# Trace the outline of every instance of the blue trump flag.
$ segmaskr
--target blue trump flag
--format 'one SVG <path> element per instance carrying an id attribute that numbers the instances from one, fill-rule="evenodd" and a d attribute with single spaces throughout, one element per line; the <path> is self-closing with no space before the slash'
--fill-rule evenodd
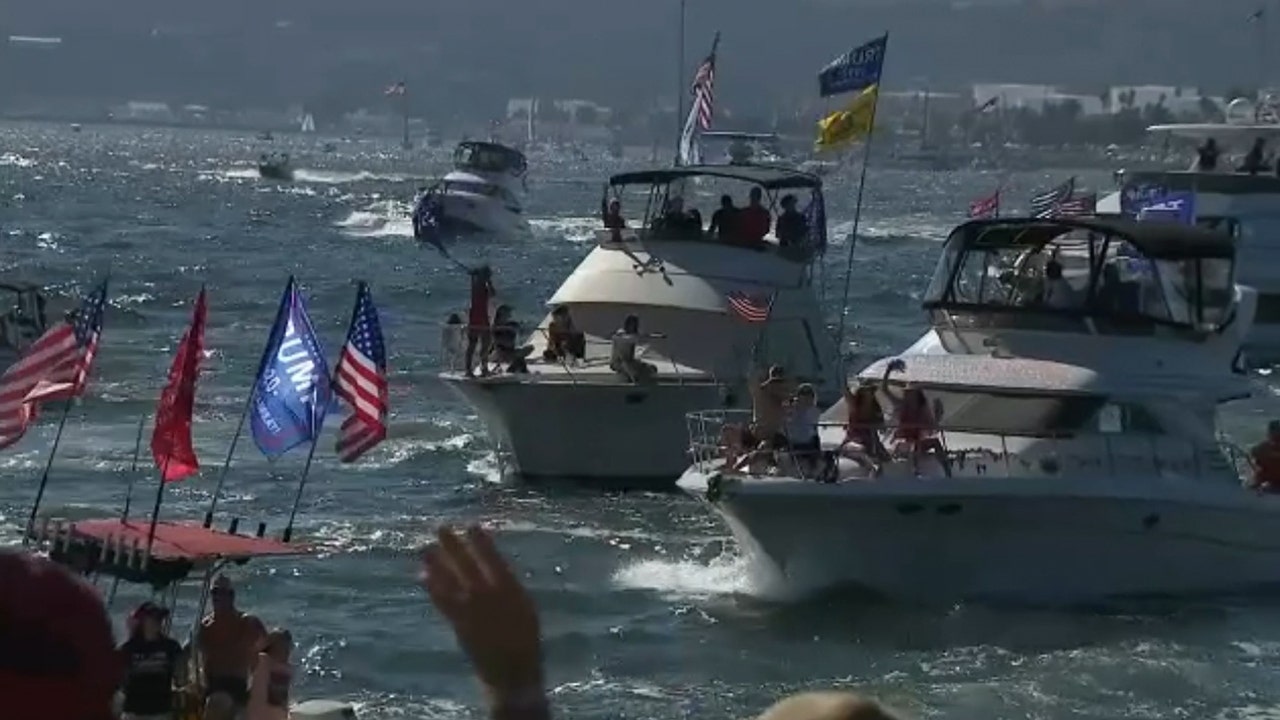
<path id="1" fill-rule="evenodd" d="M 336 400 L 331 394 L 329 369 L 293 277 L 290 276 L 261 362 L 252 397 L 251 429 L 256 444 L 268 458 L 275 459 L 295 447 L 316 440 L 326 413 Z"/>
<path id="2" fill-rule="evenodd" d="M 1122 215 L 1133 218 L 1137 217 L 1142 208 L 1159 198 L 1166 196 L 1169 192 L 1168 188 L 1160 184 L 1148 183 L 1131 183 L 1123 186 L 1120 193 L 1120 211 Z"/>
<path id="3" fill-rule="evenodd" d="M 880 82 L 887 44 L 888 33 L 857 47 L 838 57 L 821 70 L 819 74 L 820 96 L 825 97 L 851 92 L 858 92 Z"/>
<path id="4" fill-rule="evenodd" d="M 1167 193 L 1152 199 L 1145 203 L 1138 211 L 1137 217 L 1138 221 L 1156 221 L 1175 222 L 1188 225 L 1196 225 L 1195 198 L 1195 193 L 1183 191 Z"/>

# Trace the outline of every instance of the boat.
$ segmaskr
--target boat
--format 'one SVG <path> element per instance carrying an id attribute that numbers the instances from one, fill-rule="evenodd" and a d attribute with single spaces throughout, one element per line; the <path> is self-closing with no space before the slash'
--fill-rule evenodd
<path id="1" fill-rule="evenodd" d="M 716 198 L 722 191 L 745 197 L 748 186 L 762 189 L 767 206 L 792 193 L 820 211 L 823 203 L 821 178 L 789 169 L 747 165 L 706 165 L 640 170 L 612 176 L 601 205 L 613 197 L 626 207 L 644 208 L 638 227 L 596 231 L 596 245 L 553 294 L 547 306 L 567 308 L 577 330 L 585 335 L 585 357 L 578 361 L 543 360 L 551 314 L 547 315 L 528 337 L 531 353 L 528 372 L 474 378 L 454 364 L 440 374 L 442 382 L 473 407 L 487 427 L 505 467 L 526 479 L 567 478 L 611 486 L 670 489 L 688 463 L 682 421 L 687 412 L 710 405 L 733 408 L 749 407 L 747 385 L 750 366 L 782 365 L 788 373 L 813 384 L 822 398 L 835 400 L 843 385 L 839 350 L 824 321 L 814 276 L 825 247 L 825 220 L 821 220 L 802 246 L 782 248 L 772 236 L 757 245 L 730 243 L 663 227 L 661 208 L 696 179 Z M 654 367 L 650 380 L 633 383 L 610 368 L 611 339 L 629 314 L 637 316 L 647 337 L 636 356 Z M 751 299 L 759 315 L 752 322 L 742 316 L 742 299 Z"/>
<path id="2" fill-rule="evenodd" d="M 775 465 L 743 467 L 720 438 L 728 426 L 748 419 L 720 408 L 693 413 L 688 421 L 693 462 L 678 484 L 722 518 L 756 571 L 798 594 L 843 585 L 894 600 L 927 604 L 966 601 L 1084 603 L 1122 596 L 1240 592 L 1280 581 L 1280 542 L 1269 530 L 1280 518 L 1280 496 L 1264 496 L 1241 484 L 1247 458 L 1215 432 L 1218 405 L 1249 396 L 1251 381 L 1230 361 L 1249 330 L 1257 294 L 1232 282 L 1236 242 L 1227 234 L 1169 223 L 1111 219 L 1022 219 L 971 221 L 951 233 L 924 299 L 933 328 L 902 355 L 877 361 L 856 376 L 886 408 L 909 387 L 920 390 L 939 424 L 934 453 L 883 437 L 892 447 L 877 467 L 864 456 L 840 451 L 847 409 L 844 399 L 823 414 L 820 435 L 825 454 L 807 458 L 777 456 Z M 1075 304 L 1049 307 L 1035 290 L 1051 257 L 1064 268 L 1063 279 L 1081 293 Z"/>
<path id="3" fill-rule="evenodd" d="M 728 144 L 724 151 L 724 162 L 735 164 L 776 164 L 784 162 L 778 135 L 774 133 L 761 133 L 722 131 L 704 131 L 699 134 L 699 139 Z"/>
<path id="4" fill-rule="evenodd" d="M 1116 190 L 1098 200 L 1097 213 L 1118 215 L 1125 211 L 1127 197 L 1146 188 L 1160 188 L 1166 192 L 1188 192 L 1194 194 L 1195 222 L 1201 226 L 1221 229 L 1239 240 L 1239 281 L 1258 290 L 1257 318 L 1245 347 L 1246 356 L 1252 365 L 1269 365 L 1280 361 L 1280 241 L 1271 230 L 1280 207 L 1280 179 L 1271 171 L 1255 175 L 1236 172 L 1226 156 L 1229 150 L 1243 154 L 1256 139 L 1263 138 L 1272 149 L 1280 142 L 1280 124 L 1273 115 L 1258 113 L 1248 100 L 1236 99 L 1229 106 L 1225 123 L 1170 124 L 1150 126 L 1147 131 L 1200 142 L 1212 137 L 1222 151 L 1217 172 L 1205 172 L 1194 169 L 1123 170 L 1116 173 Z"/>
<path id="5" fill-rule="evenodd" d="M 49 308 L 43 289 L 39 285 L 23 282 L 0 282 L 0 292 L 9 299 L 9 307 L 0 317 L 0 357 L 6 366 L 14 361 L 48 329 Z"/>
<path id="6" fill-rule="evenodd" d="M 454 152 L 454 169 L 415 200 L 415 236 L 421 239 L 432 233 L 440 232 L 451 237 L 480 234 L 501 238 L 520 238 L 532 234 L 528 222 L 524 215 L 521 197 L 524 193 L 527 162 L 523 153 L 500 143 L 468 140 L 459 143 Z M 432 227 L 428 229 L 420 219 L 431 216 Z M 433 209 L 431 213 L 423 212 L 428 207 Z"/>
<path id="7" fill-rule="evenodd" d="M 161 604 L 172 611 L 192 611 L 188 642 L 192 641 L 205 611 L 212 583 L 223 569 L 249 562 L 314 554 L 314 548 L 305 544 L 267 537 L 265 524 L 259 524 L 254 536 L 239 532 L 240 518 L 233 518 L 226 530 L 197 522 L 156 522 L 153 530 L 150 521 L 118 518 L 75 520 L 47 517 L 27 530 L 26 537 L 31 551 L 43 554 L 95 584 L 101 581 L 111 581 L 110 592 L 104 593 L 109 607 L 121 582 L 147 588 L 149 593 L 164 600 Z M 316 699 L 294 703 L 288 716 L 297 720 L 356 720 L 356 707 L 349 702 Z M 169 613 L 167 623 L 172 622 L 175 612 Z M 178 603 L 180 595 L 188 606 Z"/>
<path id="8" fill-rule="evenodd" d="M 290 181 L 294 179 L 294 173 L 288 153 L 265 153 L 260 156 L 257 168 L 260 177 L 264 178 Z"/>

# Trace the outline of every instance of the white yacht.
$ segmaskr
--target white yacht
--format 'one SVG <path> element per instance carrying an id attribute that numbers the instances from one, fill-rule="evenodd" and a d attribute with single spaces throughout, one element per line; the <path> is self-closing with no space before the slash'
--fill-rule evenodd
<path id="1" fill-rule="evenodd" d="M 1219 439 L 1214 420 L 1218 404 L 1248 396 L 1250 384 L 1230 363 L 1251 322 L 1255 293 L 1232 284 L 1234 242 L 1228 235 L 1179 225 L 1118 219 L 1080 220 L 1003 219 L 962 224 L 948 240 L 924 302 L 933 326 L 926 337 L 898 358 L 880 360 L 858 375 L 884 408 L 893 408 L 909 391 L 936 419 L 938 449 L 928 454 L 890 435 L 878 466 L 844 446 L 847 409 L 843 400 L 824 414 L 820 432 L 826 454 L 812 464 L 783 455 L 763 465 L 744 464 L 723 447 L 722 432 L 735 417 L 721 409 L 692 414 L 689 424 L 695 460 L 678 484 L 722 516 L 742 549 L 760 567 L 799 592 L 846 584 L 898 600 L 947 603 L 966 599 L 1072 603 L 1116 596 L 1234 591 L 1280 581 L 1280 542 L 1269 529 L 1280 520 L 1280 496 L 1260 494 L 1242 485 L 1239 451 Z M 1045 280 L 1044 268 L 1056 261 L 1070 290 Z"/>
<path id="2" fill-rule="evenodd" d="M 1246 357 L 1252 364 L 1280 363 L 1280 180 L 1272 160 L 1267 171 L 1254 175 L 1236 172 L 1237 162 L 1228 158 L 1228 153 L 1243 156 L 1257 139 L 1263 139 L 1271 152 L 1280 141 L 1280 124 L 1267 121 L 1269 114 L 1259 114 L 1247 100 L 1237 99 L 1230 104 L 1225 123 L 1176 124 L 1152 126 L 1149 131 L 1200 142 L 1212 138 L 1222 153 L 1216 171 L 1180 170 L 1139 170 L 1117 172 L 1117 190 L 1099 200 L 1096 209 L 1099 214 L 1132 214 L 1131 198 L 1152 190 L 1195 193 L 1195 221 L 1201 226 L 1220 229 L 1238 239 L 1238 281 L 1258 290 L 1257 318 L 1245 347 Z"/>
<path id="3" fill-rule="evenodd" d="M 531 231 L 523 212 L 522 197 L 525 191 L 526 157 L 519 151 L 498 143 L 477 141 L 462 141 L 454 151 L 454 169 L 417 199 L 413 215 L 415 219 L 415 235 L 422 239 L 432 232 L 440 232 L 450 237 L 478 234 L 500 238 L 527 237 Z M 425 227 L 421 219 L 430 218 L 431 227 Z"/>
<path id="4" fill-rule="evenodd" d="M 549 300 L 550 308 L 566 307 L 577 330 L 585 334 L 585 358 L 573 361 L 544 360 L 550 314 L 532 334 L 529 371 L 473 379 L 455 367 L 441 375 L 443 381 L 476 409 L 503 456 L 521 476 L 587 479 L 633 487 L 672 486 L 688 463 L 683 422 L 686 413 L 706 406 L 750 408 L 746 382 L 750 367 L 782 366 L 788 375 L 806 380 L 829 402 L 838 398 L 843 384 L 840 354 L 823 318 L 815 281 L 826 233 L 821 180 L 815 176 L 780 168 L 736 165 L 732 166 L 689 166 L 624 173 L 611 178 L 601 204 L 618 199 L 622 216 L 632 212 L 632 227 L 598 230 L 597 244 Z M 685 212 L 699 205 L 709 216 L 723 192 L 745 201 L 748 187 L 760 188 L 769 208 L 790 194 L 821 219 L 801 228 L 804 238 L 783 248 L 773 235 L 754 243 L 714 238 L 687 223 L 688 215 L 663 214 L 674 197 L 683 196 Z M 635 384 L 611 368 L 611 339 L 631 314 L 640 320 L 641 347 L 636 358 L 653 366 L 652 379 Z"/>

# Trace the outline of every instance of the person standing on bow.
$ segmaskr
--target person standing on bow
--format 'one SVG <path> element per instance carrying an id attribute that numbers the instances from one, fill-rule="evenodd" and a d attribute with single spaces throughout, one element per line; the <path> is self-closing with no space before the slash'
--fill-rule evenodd
<path id="1" fill-rule="evenodd" d="M 123 720 L 174 720 L 175 689 L 182 666 L 183 647 L 165 633 L 163 625 L 169 614 L 169 610 L 149 601 L 141 604 L 129 618 L 130 637 L 119 647 L 125 664 L 126 675 L 123 686 Z"/>
<path id="2" fill-rule="evenodd" d="M 465 352 L 465 364 L 467 377 L 474 377 L 474 360 L 477 346 L 479 344 L 481 375 L 487 377 L 490 373 L 488 363 L 491 341 L 489 306 L 490 300 L 497 294 L 492 282 L 492 271 L 488 265 L 482 265 L 470 271 L 470 301 L 468 313 L 467 344 Z"/>

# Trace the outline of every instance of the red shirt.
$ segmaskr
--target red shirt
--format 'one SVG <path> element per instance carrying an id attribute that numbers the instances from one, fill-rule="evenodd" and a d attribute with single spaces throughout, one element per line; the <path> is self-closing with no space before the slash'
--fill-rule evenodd
<path id="1" fill-rule="evenodd" d="M 1250 454 L 1255 464 L 1254 479 L 1257 486 L 1261 488 L 1280 492 L 1280 442 L 1267 440 L 1254 447 Z"/>
<path id="2" fill-rule="evenodd" d="M 490 322 L 489 313 L 489 300 L 493 295 L 491 283 L 477 275 L 473 275 L 471 279 L 470 294 L 470 300 L 468 324 L 473 327 L 488 327 Z"/>
<path id="3" fill-rule="evenodd" d="M 760 205 L 750 205 L 739 211 L 735 219 L 736 228 L 744 241 L 761 241 L 769 231 L 771 226 L 771 217 L 769 211 Z"/>

